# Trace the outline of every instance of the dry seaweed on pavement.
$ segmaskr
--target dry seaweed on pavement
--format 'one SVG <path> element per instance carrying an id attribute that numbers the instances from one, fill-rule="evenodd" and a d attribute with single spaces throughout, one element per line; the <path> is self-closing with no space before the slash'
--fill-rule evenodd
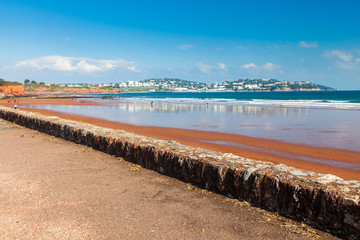
<path id="1" fill-rule="evenodd" d="M 139 171 L 140 171 L 142 167 L 140 165 L 134 164 L 130 164 L 129 169 L 134 172 Z"/>
<path id="2" fill-rule="evenodd" d="M 321 236 L 317 234 L 316 230 L 307 225 L 303 223 L 298 223 L 296 224 L 285 224 L 280 226 L 284 228 L 287 230 L 287 231 L 301 235 L 309 237 L 316 239 L 322 238 Z"/>
<path id="3" fill-rule="evenodd" d="M 92 148 L 87 146 L 84 146 L 82 150 L 83 153 L 90 152 L 96 151 Z"/>
<path id="4" fill-rule="evenodd" d="M 236 206 L 244 207 L 249 208 L 251 207 L 251 204 L 245 201 L 242 201 L 235 199 L 226 198 L 224 201 L 225 202 L 229 202 Z"/>
<path id="5" fill-rule="evenodd" d="M 298 222 L 300 223 L 294 222 L 292 222 L 288 219 L 284 217 L 279 215 L 278 213 L 268 212 L 263 212 L 264 215 L 262 221 L 267 222 L 274 220 L 282 222 L 281 227 L 285 228 L 289 232 L 305 236 L 316 239 L 321 238 L 321 236 L 317 234 L 316 230 L 304 223 Z"/>

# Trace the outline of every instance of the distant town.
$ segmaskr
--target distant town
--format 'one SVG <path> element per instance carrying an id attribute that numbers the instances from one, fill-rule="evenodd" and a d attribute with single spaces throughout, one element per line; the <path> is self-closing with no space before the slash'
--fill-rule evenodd
<path id="1" fill-rule="evenodd" d="M 281 81 L 274 79 L 241 79 L 234 81 L 226 81 L 218 83 L 202 83 L 172 78 L 160 78 L 158 79 L 148 79 L 141 81 L 131 81 L 115 83 L 95 84 L 59 84 L 60 87 L 89 87 L 112 88 L 117 88 L 124 92 L 157 92 L 161 91 L 174 92 L 227 92 L 256 91 L 323 91 L 336 90 L 332 88 L 304 81 L 295 82 L 285 81 Z"/>
<path id="2" fill-rule="evenodd" d="M 116 94 L 130 92 L 228 92 L 283 91 L 333 91 L 337 89 L 303 81 L 295 82 L 285 81 L 281 81 L 274 79 L 239 79 L 235 81 L 226 81 L 218 83 L 202 83 L 172 78 L 147 79 L 142 81 L 131 81 L 114 83 L 94 84 L 83 83 L 71 84 L 56 84 L 41 82 L 37 82 L 33 80 L 25 79 L 24 83 L 6 81 L 0 78 L 0 98 L 7 96 L 15 96 L 26 95 L 30 96 L 43 95 L 83 94 Z"/>

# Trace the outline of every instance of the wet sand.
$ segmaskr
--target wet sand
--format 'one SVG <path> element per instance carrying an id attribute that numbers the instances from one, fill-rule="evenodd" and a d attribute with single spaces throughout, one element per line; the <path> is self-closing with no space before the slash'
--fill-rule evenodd
<path id="1" fill-rule="evenodd" d="M 22 104 L 23 105 L 36 104 L 40 105 L 44 104 L 57 105 L 87 105 L 94 106 L 99 105 L 97 102 L 86 99 L 66 98 L 15 98 L 17 99 L 0 100 L 0 105 L 9 107 L 13 107 L 15 104 L 19 106 Z M 13 101 L 15 100 L 16 102 Z"/>
<path id="2" fill-rule="evenodd" d="M 62 118 L 89 123 L 96 125 L 115 129 L 119 129 L 151 137 L 167 140 L 174 140 L 182 144 L 187 145 L 200 147 L 226 153 L 233 153 L 233 154 L 257 160 L 281 163 L 298 168 L 326 174 L 333 174 L 348 180 L 360 180 L 360 152 L 307 146 L 265 139 L 215 132 L 170 128 L 141 126 L 137 126 L 74 115 L 59 113 L 47 110 L 37 109 L 21 109 L 27 111 L 38 112 L 47 115 L 54 115 Z M 19 107 L 23 104 L 59 104 L 63 105 L 68 104 L 74 105 L 79 104 L 94 105 L 99 104 L 87 99 L 85 103 L 79 103 L 75 100 L 71 99 L 30 99 L 20 100 Z M 14 102 L 9 104 L 1 100 L 0 104 L 6 106 L 13 106 Z"/>

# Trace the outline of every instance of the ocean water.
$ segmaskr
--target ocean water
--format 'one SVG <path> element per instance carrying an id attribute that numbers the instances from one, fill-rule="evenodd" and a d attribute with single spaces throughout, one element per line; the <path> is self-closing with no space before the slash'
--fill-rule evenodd
<path id="1" fill-rule="evenodd" d="M 292 143 L 349 150 L 360 152 L 360 91 L 338 91 L 334 92 L 276 92 L 228 93 L 131 93 L 116 95 L 94 95 L 94 100 L 100 102 L 104 106 L 94 106 L 36 105 L 28 107 L 47 109 L 64 113 L 76 114 L 90 117 L 142 126 L 158 126 L 228 133 L 288 142 Z"/>
<path id="2" fill-rule="evenodd" d="M 360 110 L 360 91 L 322 91 L 318 92 L 314 91 L 315 92 L 163 92 L 131 93 L 127 93 L 111 95 L 94 95 L 100 97 L 117 99 L 125 101 L 157 101 L 181 103 L 217 103 L 235 105 L 257 105 L 276 106 L 315 107 L 345 109 L 351 109 Z"/>

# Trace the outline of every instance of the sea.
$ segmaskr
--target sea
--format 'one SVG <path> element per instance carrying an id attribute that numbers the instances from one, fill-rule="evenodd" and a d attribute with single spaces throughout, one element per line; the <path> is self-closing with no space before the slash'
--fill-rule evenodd
<path id="1" fill-rule="evenodd" d="M 124 99 L 130 99 L 138 101 L 145 100 L 145 101 L 156 100 L 178 102 L 193 102 L 206 103 L 239 104 L 264 105 L 281 106 L 313 107 L 321 107 L 351 109 L 355 109 L 360 110 L 360 91 L 294 91 L 290 92 L 157 92 L 135 93 L 127 93 L 111 95 L 104 95 L 101 97 L 116 97 Z"/>
<path id="2" fill-rule="evenodd" d="M 177 128 L 227 133 L 281 141 L 298 144 L 340 149 L 360 152 L 360 91 L 323 91 L 306 92 L 301 91 L 297 92 L 162 92 L 128 93 L 105 95 L 88 95 L 95 101 L 99 102 L 101 106 L 74 105 L 70 106 L 62 105 L 31 105 L 30 108 L 40 108 L 70 114 L 75 114 L 95 118 L 141 126 L 152 126 Z"/>

